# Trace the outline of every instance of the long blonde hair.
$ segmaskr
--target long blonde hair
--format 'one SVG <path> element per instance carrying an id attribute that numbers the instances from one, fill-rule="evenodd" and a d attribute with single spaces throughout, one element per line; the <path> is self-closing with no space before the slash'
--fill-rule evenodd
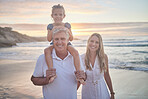
<path id="1" fill-rule="evenodd" d="M 91 66 L 90 65 L 90 51 L 88 47 L 88 44 L 90 40 L 93 36 L 96 36 L 99 40 L 99 47 L 97 51 L 96 52 L 97 55 L 95 55 L 99 58 L 98 59 L 99 64 L 101 73 L 103 69 L 105 72 L 107 67 L 106 66 L 105 59 L 105 55 L 104 50 L 103 43 L 101 35 L 97 33 L 93 33 L 89 38 L 87 42 L 87 46 L 85 58 L 85 63 L 86 69 L 92 70 Z"/>

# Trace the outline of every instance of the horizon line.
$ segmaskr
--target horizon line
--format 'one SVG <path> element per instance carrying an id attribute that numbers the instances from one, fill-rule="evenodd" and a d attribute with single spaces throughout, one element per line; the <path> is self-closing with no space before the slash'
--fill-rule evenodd
<path id="1" fill-rule="evenodd" d="M 107 24 L 112 23 L 148 23 L 148 22 L 96 22 L 98 23 L 94 22 L 96 23 L 91 22 L 93 23 L 89 22 L 84 22 L 80 23 L 82 22 L 77 23 L 79 22 L 74 23 L 76 22 L 70 24 L 105 24 L 109 23 Z M 0 23 L 1 24 L 7 24 L 5 25 L 10 24 L 27 24 L 34 25 L 32 24 L 37 25 L 41 25 L 38 23 Z M 44 25 L 45 24 L 47 23 L 40 23 Z M 47 24 L 49 24 L 48 22 Z"/>

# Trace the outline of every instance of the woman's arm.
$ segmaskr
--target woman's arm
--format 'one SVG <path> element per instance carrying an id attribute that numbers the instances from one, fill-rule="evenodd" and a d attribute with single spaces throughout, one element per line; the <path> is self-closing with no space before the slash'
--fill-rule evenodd
<path id="1" fill-rule="evenodd" d="M 114 94 L 115 94 L 113 90 L 112 83 L 109 72 L 108 63 L 108 58 L 106 54 L 105 55 L 105 59 L 107 67 L 107 69 L 105 73 L 104 72 L 104 77 L 110 91 L 111 97 L 111 99 L 114 99 Z"/>

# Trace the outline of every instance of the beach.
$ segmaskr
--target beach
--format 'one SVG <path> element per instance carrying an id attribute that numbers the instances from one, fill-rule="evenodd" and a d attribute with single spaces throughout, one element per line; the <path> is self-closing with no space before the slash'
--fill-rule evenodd
<path id="1" fill-rule="evenodd" d="M 148 9 L 148 0 L 102 0 L 87 0 L 87 2 L 72 0 L 0 0 L 0 99 L 43 99 L 42 90 L 42 86 L 35 86 L 30 80 L 35 68 L 36 62 L 39 56 L 44 53 L 44 49 L 52 45 L 49 44 L 54 41 L 52 39 L 50 43 L 47 39 L 53 31 L 49 31 L 49 27 L 54 29 L 54 26 L 62 26 L 68 28 L 70 36 L 69 41 L 71 44 L 79 53 L 81 55 L 85 54 L 87 51 L 88 42 L 89 38 L 93 33 L 97 33 L 101 35 L 103 41 L 99 41 L 99 49 L 103 49 L 108 58 L 108 65 L 114 91 L 115 91 L 115 99 L 148 99 L 148 17 L 147 19 L 148 13 L 146 13 Z M 77 91 L 77 99 L 81 99 L 82 84 Z M 62 10 L 56 11 L 54 13 L 54 9 L 56 9 L 56 4 L 58 8 L 62 8 Z M 58 14 L 61 16 L 54 16 L 54 14 Z"/>
<path id="2" fill-rule="evenodd" d="M 1 59 L 0 62 L 0 99 L 43 99 L 42 92 L 42 87 L 33 85 L 31 81 L 30 82 L 30 78 L 34 70 L 35 64 L 36 64 L 36 60 L 15 60 Z M 111 77 L 113 85 L 113 86 L 115 93 L 115 99 L 147 99 L 148 97 L 148 81 L 147 76 L 148 78 L 148 74 L 147 72 L 139 71 L 128 70 L 118 69 L 112 69 L 111 67 L 110 72 Z M 78 99 L 81 99 L 81 86 L 77 92 L 78 94 Z"/>

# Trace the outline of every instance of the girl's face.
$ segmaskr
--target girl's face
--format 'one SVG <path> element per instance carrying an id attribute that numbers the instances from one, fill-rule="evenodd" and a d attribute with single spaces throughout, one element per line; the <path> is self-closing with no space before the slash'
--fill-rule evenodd
<path id="1" fill-rule="evenodd" d="M 54 9 L 52 15 L 51 15 L 54 21 L 54 23 L 62 23 L 63 20 L 65 16 L 64 11 L 63 9 L 57 8 L 58 9 Z"/>
<path id="2" fill-rule="evenodd" d="M 97 36 L 92 36 L 89 41 L 88 43 L 88 47 L 91 52 L 96 52 L 99 48 L 99 40 Z"/>

